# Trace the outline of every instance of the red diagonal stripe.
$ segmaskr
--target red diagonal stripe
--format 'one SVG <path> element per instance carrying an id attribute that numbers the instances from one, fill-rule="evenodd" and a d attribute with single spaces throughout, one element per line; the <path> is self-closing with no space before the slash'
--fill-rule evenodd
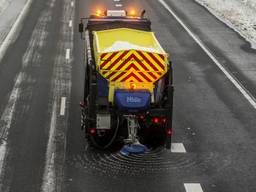
<path id="1" fill-rule="evenodd" d="M 151 72 L 148 72 L 148 74 L 154 78 L 156 81 L 157 77 Z"/>
<path id="2" fill-rule="evenodd" d="M 126 72 L 122 72 L 118 75 L 112 80 L 110 81 L 115 81 L 122 77 Z"/>
<path id="3" fill-rule="evenodd" d="M 144 73 L 145 72 L 139 72 L 140 75 L 149 82 L 152 82 L 152 80 L 147 77 Z"/>
<path id="4" fill-rule="evenodd" d="M 102 59 L 109 53 L 102 53 L 101 55 L 101 59 Z"/>
<path id="5" fill-rule="evenodd" d="M 132 68 L 136 69 L 134 70 L 139 70 L 139 68 L 133 63 L 130 65 L 125 69 L 123 70 L 127 70 L 127 71 L 131 69 Z"/>
<path id="6" fill-rule="evenodd" d="M 114 71 L 110 73 L 110 75 L 109 73 L 107 77 L 105 77 L 106 79 L 110 79 L 111 77 L 117 73 L 117 71 Z"/>
<path id="7" fill-rule="evenodd" d="M 142 82 L 143 82 L 141 79 L 132 72 L 133 73 L 131 73 L 123 79 L 122 78 L 121 82 L 124 82 L 131 77 L 134 77 L 137 81 Z"/>
<path id="8" fill-rule="evenodd" d="M 159 54 L 159 55 L 164 62 L 165 60 L 165 58 L 163 54 Z"/>
<path id="9" fill-rule="evenodd" d="M 154 71 L 158 71 L 158 69 L 151 63 L 152 62 L 148 60 L 148 59 L 141 51 L 137 51 L 137 52 L 146 62 L 148 64 L 152 67 Z"/>
<path id="10" fill-rule="evenodd" d="M 113 52 L 111 56 L 100 65 L 100 69 L 103 69 L 106 64 L 111 61 L 111 59 L 119 53 L 120 52 Z"/>
<path id="11" fill-rule="evenodd" d="M 127 59 L 116 68 L 116 70 L 118 70 L 122 69 L 123 65 L 124 67 L 126 63 L 127 64 L 132 58 L 132 55 L 134 54 L 131 54 Z"/>
<path id="12" fill-rule="evenodd" d="M 155 55 L 149 52 L 148 53 L 153 60 L 164 70 L 165 68 L 165 66 L 154 56 Z"/>
<path id="13" fill-rule="evenodd" d="M 108 79 L 110 78 L 119 71 L 116 70 L 112 72 L 106 77 L 104 78 Z M 138 69 L 133 63 L 125 69 L 126 71 L 132 68 L 135 68 L 133 69 L 138 70 Z M 103 71 L 102 73 L 103 75 L 107 73 L 109 71 Z"/>
<path id="14" fill-rule="evenodd" d="M 128 54 L 129 50 L 126 50 L 128 51 L 124 51 L 112 64 L 105 70 L 109 70 L 113 67 L 122 59 Z"/>
<path id="15" fill-rule="evenodd" d="M 131 60 L 132 55 L 130 55 L 127 59 L 116 68 L 116 70 L 120 70 L 125 64 Z"/>
<path id="16" fill-rule="evenodd" d="M 139 58 L 135 55 L 133 55 L 133 58 L 142 66 L 145 71 L 149 71 L 151 70 L 147 68 Z"/>
<path id="17" fill-rule="evenodd" d="M 119 70 L 122 69 L 123 65 L 124 67 L 126 63 L 127 65 L 127 62 L 131 61 L 133 58 L 145 71 L 149 71 L 149 69 L 135 56 L 137 55 L 131 54 L 117 69 L 115 70 Z"/>

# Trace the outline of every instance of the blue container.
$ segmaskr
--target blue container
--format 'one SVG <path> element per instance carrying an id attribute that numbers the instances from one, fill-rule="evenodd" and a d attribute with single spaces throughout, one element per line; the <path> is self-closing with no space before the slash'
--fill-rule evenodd
<path id="1" fill-rule="evenodd" d="M 149 92 L 145 90 L 140 90 L 132 92 L 127 90 L 115 90 L 115 105 L 122 111 L 134 112 L 135 113 L 140 111 L 145 110 L 150 106 L 151 95 L 150 92 Z"/>

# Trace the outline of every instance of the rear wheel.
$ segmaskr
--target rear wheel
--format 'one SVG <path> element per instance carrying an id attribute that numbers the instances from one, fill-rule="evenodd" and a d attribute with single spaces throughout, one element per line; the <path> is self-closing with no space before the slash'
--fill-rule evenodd
<path id="1" fill-rule="evenodd" d="M 161 126 L 156 126 L 153 125 L 149 126 L 141 126 L 141 130 L 139 132 L 140 142 L 145 145 L 149 148 L 156 148 L 162 146 L 164 146 L 166 142 L 167 137 L 166 134 L 165 128 Z"/>
<path id="2" fill-rule="evenodd" d="M 165 145 L 166 149 L 171 149 L 171 140 L 172 140 L 171 136 L 169 137 L 167 136 Z"/>

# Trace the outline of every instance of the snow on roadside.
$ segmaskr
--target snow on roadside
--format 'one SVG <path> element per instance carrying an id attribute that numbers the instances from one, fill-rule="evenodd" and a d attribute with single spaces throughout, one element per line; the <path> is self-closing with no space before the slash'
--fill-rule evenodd
<path id="1" fill-rule="evenodd" d="M 4 11 L 11 2 L 11 0 L 0 0 L 0 14 L 1 16 L 2 11 Z"/>
<path id="2" fill-rule="evenodd" d="M 256 49 L 256 0 L 194 0 L 197 2 L 208 9 L 208 10 L 218 18 L 236 31 L 241 35 L 248 41 L 251 43 L 252 48 Z"/>
<path id="3" fill-rule="evenodd" d="M 9 45 L 17 38 L 17 34 L 19 33 L 21 21 L 24 16 L 24 14 L 28 9 L 32 1 L 33 0 L 0 0 L 0 60 L 2 59 Z M 9 34 L 9 39 L 8 37 Z"/>

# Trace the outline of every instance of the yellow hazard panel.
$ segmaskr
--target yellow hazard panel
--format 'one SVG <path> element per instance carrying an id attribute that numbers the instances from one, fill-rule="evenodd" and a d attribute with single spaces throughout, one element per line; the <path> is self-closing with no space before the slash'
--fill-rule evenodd
<path id="1" fill-rule="evenodd" d="M 167 54 L 160 45 L 153 32 L 148 32 L 137 30 L 122 28 L 107 30 L 94 32 L 94 54 L 96 63 L 96 67 L 99 72 L 105 79 L 109 81 L 109 101 L 113 103 L 113 97 L 115 89 L 129 88 L 130 84 L 128 83 L 135 83 L 138 89 L 146 89 L 153 93 L 154 83 L 162 77 L 167 72 L 168 66 L 168 56 Z"/>
<path id="2" fill-rule="evenodd" d="M 160 54 L 142 51 L 132 50 L 127 50 L 123 51 L 106 53 L 101 54 L 98 68 L 100 72 L 104 78 L 111 82 L 155 82 L 165 74 L 167 70 L 167 64 L 166 66 L 165 56 Z"/>

